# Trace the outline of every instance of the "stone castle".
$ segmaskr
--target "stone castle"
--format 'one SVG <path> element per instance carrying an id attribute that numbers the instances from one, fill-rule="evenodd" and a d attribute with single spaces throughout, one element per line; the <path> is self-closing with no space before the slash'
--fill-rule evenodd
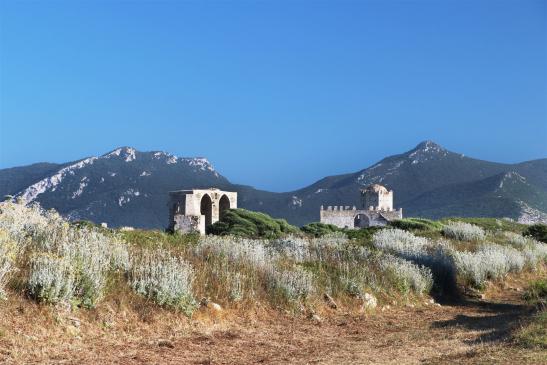
<path id="1" fill-rule="evenodd" d="M 168 229 L 172 231 L 178 231 L 183 233 L 198 232 L 202 234 L 206 234 L 206 227 L 218 221 L 226 209 L 237 208 L 237 193 L 224 191 L 214 188 L 208 189 L 198 189 L 174 191 L 169 193 L 169 225 Z"/>
<path id="2" fill-rule="evenodd" d="M 320 211 L 320 223 L 331 224 L 341 228 L 352 228 L 356 229 L 365 227 L 386 225 L 389 221 L 402 219 L 402 209 L 393 210 L 393 191 L 389 191 L 383 186 L 375 184 L 361 190 L 362 202 L 362 209 L 357 209 L 354 205 L 353 207 L 347 206 L 329 206 L 325 209 L 322 205 Z"/>

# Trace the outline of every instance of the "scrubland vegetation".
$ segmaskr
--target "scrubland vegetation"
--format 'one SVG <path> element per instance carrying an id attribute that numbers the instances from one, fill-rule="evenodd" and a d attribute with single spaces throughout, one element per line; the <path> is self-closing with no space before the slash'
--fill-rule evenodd
<path id="1" fill-rule="evenodd" d="M 373 313 L 391 305 L 408 306 L 429 301 L 429 295 L 439 299 L 484 292 L 490 283 L 500 283 L 508 274 L 544 272 L 547 259 L 547 245 L 524 233 L 526 226 L 493 219 L 467 221 L 453 219 L 440 222 L 423 219 L 404 219 L 382 228 L 375 227 L 358 230 L 345 230 L 317 223 L 299 229 L 265 215 L 239 210 L 228 211 L 223 221 L 211 228 L 217 235 L 202 236 L 152 231 L 107 229 L 90 224 L 70 223 L 53 211 L 44 211 L 37 205 L 26 206 L 20 203 L 4 202 L 0 204 L 0 295 L 4 300 L 12 296 L 21 296 L 42 306 L 67 305 L 75 310 L 87 311 L 100 307 L 105 299 L 123 295 L 132 295 L 165 310 L 193 317 L 200 306 L 214 305 L 239 311 L 247 311 L 257 307 L 311 318 L 320 308 L 331 307 L 355 313 Z M 545 280 L 533 283 L 523 297 L 539 309 L 534 321 L 514 336 L 525 346 L 545 346 Z"/>
<path id="2" fill-rule="evenodd" d="M 531 238 L 511 231 L 487 231 L 476 225 L 459 221 L 450 221 L 443 224 L 422 219 L 407 219 L 393 223 L 392 228 L 346 231 L 319 224 L 308 225 L 302 231 L 279 220 L 274 220 L 263 214 L 239 210 L 228 211 L 223 220 L 212 227 L 213 231 L 226 235 L 190 236 L 150 231 L 119 232 L 84 224 L 70 224 L 53 211 L 44 211 L 39 208 L 5 201 L 1 204 L 0 227 L 0 294 L 9 296 L 7 288 L 20 288 L 32 299 L 45 303 L 67 302 L 80 307 L 92 308 L 98 305 L 108 289 L 107 283 L 117 277 L 136 293 L 157 303 L 191 315 L 203 297 L 227 306 L 239 302 L 254 303 L 261 302 L 291 310 L 319 304 L 324 294 L 344 302 L 358 301 L 367 294 L 388 302 L 391 297 L 407 302 L 424 295 L 449 292 L 469 288 L 483 290 L 488 281 L 498 279 L 511 272 L 536 269 L 547 260 L 547 245 Z M 230 235 L 220 232 L 222 227 L 230 227 Z"/>

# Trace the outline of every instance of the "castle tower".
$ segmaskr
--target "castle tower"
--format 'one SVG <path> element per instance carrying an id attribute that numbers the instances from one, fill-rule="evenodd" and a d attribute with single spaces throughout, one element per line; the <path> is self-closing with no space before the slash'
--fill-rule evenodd
<path id="1" fill-rule="evenodd" d="M 384 186 L 377 184 L 373 184 L 361 190 L 361 195 L 363 199 L 363 205 L 364 209 L 368 210 L 393 211 L 393 191 L 388 191 Z"/>

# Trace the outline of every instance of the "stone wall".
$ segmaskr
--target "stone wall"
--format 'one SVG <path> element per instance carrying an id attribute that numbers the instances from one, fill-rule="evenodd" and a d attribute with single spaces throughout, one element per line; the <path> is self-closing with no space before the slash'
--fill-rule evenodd
<path id="1" fill-rule="evenodd" d="M 385 210 L 372 210 L 356 209 L 356 207 L 343 206 L 327 207 L 325 210 L 322 205 L 320 212 L 320 222 L 326 224 L 331 224 L 341 228 L 359 228 L 373 226 L 381 226 L 386 225 L 390 220 L 402 219 L 402 209 L 389 211 Z"/>
<path id="2" fill-rule="evenodd" d="M 343 228 L 354 228 L 354 219 L 358 211 L 355 206 L 350 209 L 350 207 L 339 206 L 335 206 L 325 210 L 323 209 L 320 210 L 320 222 L 327 224 L 332 224 L 338 227 Z"/>
<path id="3" fill-rule="evenodd" d="M 173 225 L 172 230 L 186 233 L 201 232 L 205 232 L 205 216 L 202 215 L 198 216 L 188 216 L 180 214 L 176 214 L 173 219 Z"/>
<path id="4" fill-rule="evenodd" d="M 388 191 L 385 189 L 378 191 L 374 191 L 366 190 L 364 193 L 364 203 L 363 207 L 366 209 L 377 209 L 390 211 L 393 210 L 393 191 Z"/>
<path id="5" fill-rule="evenodd" d="M 222 213 L 225 209 L 237 208 L 237 193 L 224 191 L 214 188 L 209 189 L 198 189 L 175 191 L 169 193 L 169 222 L 168 229 L 175 231 L 188 232 L 192 232 L 197 230 L 204 235 L 208 224 L 213 224 L 219 220 Z"/>

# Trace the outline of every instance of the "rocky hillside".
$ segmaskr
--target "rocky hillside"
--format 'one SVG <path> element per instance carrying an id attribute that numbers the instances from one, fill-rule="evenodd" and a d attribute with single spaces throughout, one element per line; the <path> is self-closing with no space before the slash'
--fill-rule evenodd
<path id="1" fill-rule="evenodd" d="M 14 169 L 0 170 L 0 181 L 11 181 L 11 184 L 2 184 L 2 194 L 15 194 L 24 198 L 28 202 L 38 201 L 42 206 L 55 209 L 73 220 L 85 219 L 97 222 L 106 222 L 113 226 L 162 227 L 166 225 L 167 192 L 179 188 L 220 186 L 218 187 L 230 187 L 229 181 L 217 173 L 209 162 L 203 158 L 183 158 L 162 152 L 141 152 L 129 147 L 123 147 L 98 157 L 92 157 L 51 168 L 54 165 L 42 166 L 36 171 L 35 165 Z"/>
<path id="2" fill-rule="evenodd" d="M 363 170 L 349 174 L 327 177 L 306 188 L 293 192 L 293 200 L 299 202 L 301 211 L 307 211 L 302 216 L 311 216 L 321 204 L 328 205 L 354 205 L 359 201 L 358 191 L 361 186 L 378 183 L 394 190 L 395 207 L 402 207 L 405 215 L 438 218 L 449 216 L 474 216 L 507 217 L 524 222 L 547 220 L 547 158 L 518 164 L 503 164 L 479 160 L 467 157 L 462 154 L 451 152 L 431 141 L 425 141 L 406 153 L 388 157 Z"/>
<path id="3" fill-rule="evenodd" d="M 48 208 L 54 208 L 71 219 L 86 219 L 98 222 L 106 222 L 113 226 L 157 227 L 162 228 L 167 225 L 167 192 L 178 189 L 216 187 L 239 192 L 239 207 L 265 212 L 276 217 L 286 218 L 290 223 L 300 225 L 319 220 L 319 205 L 359 205 L 359 188 L 374 183 L 382 184 L 395 191 L 395 206 L 403 208 L 404 214 L 434 218 L 449 216 L 476 216 L 507 217 L 524 222 L 547 221 L 547 158 L 516 164 L 504 164 L 482 161 L 449 151 L 431 141 L 425 141 L 406 153 L 388 157 L 370 167 L 353 173 L 326 177 L 303 189 L 285 193 L 273 193 L 231 183 L 216 171 L 207 159 L 178 157 L 164 152 L 141 152 L 129 147 L 119 148 L 104 155 L 64 164 L 41 163 L 28 166 L 0 170 L 0 194 L 22 196 L 29 202 L 36 201 Z"/>

